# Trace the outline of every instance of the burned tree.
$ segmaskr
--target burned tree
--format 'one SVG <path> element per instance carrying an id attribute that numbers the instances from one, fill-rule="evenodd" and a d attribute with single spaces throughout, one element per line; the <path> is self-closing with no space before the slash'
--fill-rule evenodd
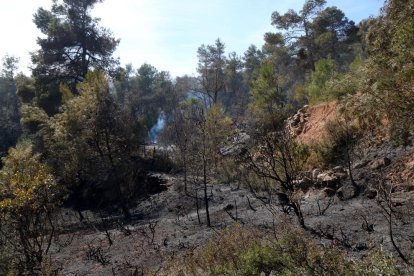
<path id="1" fill-rule="evenodd" d="M 283 198 L 284 204 L 290 206 L 293 210 L 301 226 L 306 228 L 302 211 L 300 205 L 300 200 L 295 196 L 298 188 L 296 184 L 300 178 L 299 174 L 309 154 L 306 147 L 300 145 L 295 142 L 285 130 L 280 131 L 269 133 L 259 138 L 258 145 L 247 156 L 247 162 L 249 166 L 257 176 L 267 180 L 269 190 L 277 191 L 276 195 L 280 198 Z"/>

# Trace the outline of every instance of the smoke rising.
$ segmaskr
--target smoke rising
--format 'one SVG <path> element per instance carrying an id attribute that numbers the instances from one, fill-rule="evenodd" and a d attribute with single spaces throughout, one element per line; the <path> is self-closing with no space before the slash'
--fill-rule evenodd
<path id="1" fill-rule="evenodd" d="M 158 117 L 157 120 L 156 124 L 152 127 L 148 133 L 148 137 L 150 142 L 153 143 L 157 143 L 157 139 L 159 134 L 161 131 L 165 126 L 165 113 L 163 112 L 161 112 Z"/>

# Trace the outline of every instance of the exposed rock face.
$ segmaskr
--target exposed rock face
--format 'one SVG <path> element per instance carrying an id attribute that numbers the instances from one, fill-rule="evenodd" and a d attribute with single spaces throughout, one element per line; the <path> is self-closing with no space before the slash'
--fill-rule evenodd
<path id="1" fill-rule="evenodd" d="M 308 105 L 305 105 L 305 106 L 298 110 L 296 114 L 291 117 L 287 119 L 287 127 L 292 137 L 294 137 L 302 133 L 302 132 L 306 132 L 306 123 L 308 120 L 309 114 L 307 113 Z"/>
<path id="2" fill-rule="evenodd" d="M 242 153 L 245 151 L 250 140 L 250 136 L 245 132 L 241 131 L 238 135 L 234 137 L 232 143 L 229 145 L 220 149 L 220 151 L 221 155 L 225 156 L 232 155 L 238 155 Z"/>
<path id="3" fill-rule="evenodd" d="M 318 182 L 324 185 L 323 186 L 331 187 L 333 183 L 335 186 L 336 182 L 340 179 L 337 177 L 336 177 L 332 171 L 327 171 L 322 173 L 321 173 L 317 175 L 317 182 Z"/>
<path id="4" fill-rule="evenodd" d="M 322 186 L 323 187 L 336 188 L 340 185 L 340 181 L 347 178 L 347 174 L 345 170 L 341 167 L 337 166 L 339 167 L 336 167 L 332 170 L 325 171 L 316 175 L 316 182 Z"/>

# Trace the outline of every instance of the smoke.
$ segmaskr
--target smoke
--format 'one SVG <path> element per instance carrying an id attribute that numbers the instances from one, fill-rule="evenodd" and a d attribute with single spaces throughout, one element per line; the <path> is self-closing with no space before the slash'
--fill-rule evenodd
<path id="1" fill-rule="evenodd" d="M 159 134 L 164 127 L 165 125 L 165 113 L 163 112 L 161 112 L 158 117 L 156 124 L 152 127 L 148 133 L 148 137 L 150 142 L 153 143 L 157 143 L 157 139 Z"/>

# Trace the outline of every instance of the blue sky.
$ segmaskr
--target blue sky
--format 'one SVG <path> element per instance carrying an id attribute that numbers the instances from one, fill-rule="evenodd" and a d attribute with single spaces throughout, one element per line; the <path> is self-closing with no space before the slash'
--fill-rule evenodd
<path id="1" fill-rule="evenodd" d="M 159 70 L 169 71 L 173 77 L 185 74 L 195 74 L 197 63 L 197 48 L 202 44 L 213 44 L 216 38 L 220 38 L 226 45 L 226 52 L 235 51 L 241 56 L 250 44 L 254 44 L 260 47 L 263 43 L 263 33 L 276 30 L 270 25 L 271 12 L 278 10 L 281 14 L 289 9 L 300 10 L 305 0 L 166 0 L 106 0 L 102 3 L 97 5 L 93 11 L 93 15 L 101 18 L 101 25 L 110 29 L 116 38 L 120 38 L 121 42 L 114 56 L 120 57 L 121 64 L 132 63 L 135 69 L 145 62 L 152 64 Z M 0 0 L 0 36 L 2 40 L 0 44 L 0 58 L 7 53 L 21 58 L 20 67 L 23 72 L 29 73 L 27 68 L 30 64 L 29 52 L 37 49 L 36 39 L 40 34 L 32 22 L 33 15 L 39 7 L 50 8 L 52 0 Z M 336 6 L 345 12 L 347 17 L 357 22 L 371 15 L 377 16 L 384 0 L 328 0 L 327 6 Z"/>

